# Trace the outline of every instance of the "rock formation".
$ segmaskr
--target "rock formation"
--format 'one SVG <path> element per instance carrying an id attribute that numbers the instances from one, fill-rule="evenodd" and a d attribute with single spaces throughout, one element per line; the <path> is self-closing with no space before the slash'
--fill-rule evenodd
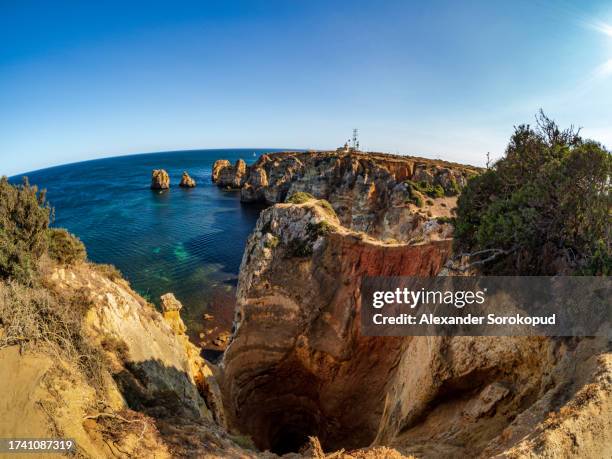
<path id="1" fill-rule="evenodd" d="M 170 292 L 161 297 L 161 314 L 113 270 L 85 262 L 59 266 L 51 260 L 40 260 L 40 287 L 20 286 L 12 281 L 0 280 L 0 380 L 8 403 L 0 403 L 0 437 L 63 437 L 76 439 L 79 457 L 196 457 L 208 458 L 231 457 L 271 459 L 285 452 L 285 459 L 334 457 L 343 459 L 493 457 L 515 458 L 558 457 L 612 458 L 612 349 L 608 338 L 506 337 L 369 337 L 360 335 L 361 280 L 364 276 L 451 275 L 452 238 L 445 222 L 434 222 L 437 212 L 448 211 L 453 195 L 471 170 L 453 164 L 348 152 L 325 155 L 287 153 L 263 156 L 255 166 L 215 162 L 212 179 L 240 189 L 244 200 L 283 201 L 263 211 L 245 249 L 240 271 L 232 336 L 219 336 L 218 347 L 229 344 L 218 367 L 203 360 L 200 348 L 189 341 L 181 315 L 182 303 Z M 427 216 L 415 202 L 400 207 L 401 200 L 429 193 L 433 203 Z M 77 311 L 77 323 L 66 324 L 51 306 Z M 49 318 L 63 331 L 61 346 L 49 338 Z M 417 222 L 408 236 L 401 236 L 409 219 Z M 415 227 L 424 236 L 415 240 Z"/>
<path id="2" fill-rule="evenodd" d="M 283 204 L 264 210 L 247 245 L 241 267 L 234 337 L 224 357 L 224 392 L 227 414 L 231 425 L 252 436 L 258 447 L 285 453 L 306 440 L 306 435 L 318 435 L 327 449 L 367 446 L 376 436 L 387 379 L 400 358 L 402 341 L 396 338 L 362 337 L 358 331 L 360 277 L 366 275 L 434 275 L 441 267 L 451 252 L 450 241 L 440 241 L 418 246 L 386 244 L 342 227 L 336 217 L 314 200 L 300 205 Z"/>
<path id="3" fill-rule="evenodd" d="M 214 164 L 213 163 L 212 174 L 212 179 L 213 183 L 217 183 L 220 175 L 221 170 L 231 166 L 231 164 L 228 160 L 224 160 L 223 159 L 219 160 L 216 160 Z"/>
<path id="4" fill-rule="evenodd" d="M 389 446 L 407 456 L 428 457 L 608 457 L 612 451 L 612 354 L 607 339 L 576 339 L 533 337 L 366 337 L 359 335 L 360 277 L 366 275 L 437 275 L 451 254 L 450 239 L 416 244 L 385 243 L 342 226 L 336 216 L 322 202 L 313 199 L 297 204 L 280 204 L 263 211 L 246 247 L 240 271 L 234 336 L 223 358 L 220 383 L 229 427 L 251 436 L 258 447 L 280 453 L 298 450 L 311 434 L 319 438 L 325 451 L 347 448 Z"/>
<path id="5" fill-rule="evenodd" d="M 192 188 L 196 186 L 196 181 L 191 177 L 189 175 L 186 171 L 184 171 L 179 185 L 180 187 L 191 188 Z"/>
<path id="6" fill-rule="evenodd" d="M 233 167 L 227 160 L 219 160 L 215 162 L 213 166 L 212 177 L 213 182 L 217 184 L 219 187 L 235 189 L 240 189 L 245 182 L 248 176 L 249 169 L 244 160 L 238 159 Z"/>
<path id="7" fill-rule="evenodd" d="M 60 268 L 53 273 L 50 279 L 56 289 L 78 291 L 98 306 L 88 312 L 84 326 L 91 339 L 102 347 L 110 340 L 123 349 L 121 357 L 123 361 L 117 361 L 117 379 L 124 393 L 129 394 L 128 402 L 140 408 L 149 407 L 157 413 L 163 409 L 173 409 L 192 417 L 212 417 L 198 388 L 208 387 L 207 378 L 212 377 L 211 371 L 199 354 L 199 349 L 189 342 L 184 324 L 179 313 L 182 306 L 171 293 L 162 296 L 163 318 L 156 311 L 125 284 L 110 281 L 102 276 L 83 268 L 67 270 Z M 159 405 L 155 402 L 161 397 L 174 401 L 170 406 Z"/>
<path id="8" fill-rule="evenodd" d="M 237 169 L 224 160 L 216 161 L 212 179 L 221 187 L 241 188 L 241 200 L 245 202 L 261 201 L 270 204 L 284 202 L 295 193 L 306 192 L 319 199 L 325 199 L 330 202 L 343 225 L 357 231 L 361 231 L 380 239 L 392 239 L 404 241 L 449 237 L 452 227 L 446 223 L 452 216 L 451 210 L 455 207 L 456 197 L 468 178 L 478 172 L 478 168 L 441 161 L 373 153 L 347 152 L 288 152 L 263 155 L 237 181 L 234 177 Z"/>
<path id="9" fill-rule="evenodd" d="M 161 190 L 165 189 L 169 189 L 170 185 L 170 179 L 168 173 L 163 169 L 159 169 L 157 170 L 153 170 L 152 175 L 151 185 L 151 189 L 157 189 Z"/>
<path id="10" fill-rule="evenodd" d="M 109 275 L 95 265 L 83 264 L 69 267 L 51 267 L 44 280 L 48 293 L 83 310 L 82 330 L 71 330 L 93 348 L 101 351 L 101 362 L 91 361 L 92 355 L 76 355 L 73 361 L 47 352 L 43 344 L 20 349 L 20 345 L 0 346 L 0 380 L 11 403 L 0 403 L 0 437 L 72 438 L 78 443 L 78 457 L 151 457 L 152 450 L 158 458 L 193 457 L 256 457 L 254 453 L 239 447 L 223 428 L 224 420 L 220 395 L 212 369 L 200 356 L 200 349 L 189 341 L 179 313 L 182 306 L 171 293 L 163 296 L 164 311 L 163 315 L 130 288 L 126 281 Z M 0 280 L 0 306 L 8 297 L 10 286 Z M 0 345 L 4 325 L 0 322 Z"/>

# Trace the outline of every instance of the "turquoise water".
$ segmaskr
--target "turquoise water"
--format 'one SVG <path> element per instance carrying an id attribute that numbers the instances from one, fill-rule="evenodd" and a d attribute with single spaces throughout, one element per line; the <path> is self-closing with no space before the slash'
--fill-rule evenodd
<path id="1" fill-rule="evenodd" d="M 233 293 L 245 243 L 256 222 L 261 208 L 240 204 L 239 193 L 221 190 L 211 183 L 211 167 L 216 159 L 225 158 L 233 162 L 240 157 L 252 164 L 260 154 L 271 150 L 207 150 L 146 154 L 103 159 L 66 165 L 28 173 L 30 182 L 47 189 L 47 198 L 55 209 L 54 226 L 64 227 L 78 236 L 86 245 L 91 261 L 116 265 L 136 290 L 157 305 L 161 294 L 172 291 L 184 306 L 183 316 L 193 336 L 200 331 L 202 312 L 209 310 L 212 302 Z M 167 169 L 171 179 L 171 189 L 162 192 L 149 190 L 151 171 L 157 168 Z M 195 189 L 184 189 L 177 187 L 184 169 L 198 182 Z"/>

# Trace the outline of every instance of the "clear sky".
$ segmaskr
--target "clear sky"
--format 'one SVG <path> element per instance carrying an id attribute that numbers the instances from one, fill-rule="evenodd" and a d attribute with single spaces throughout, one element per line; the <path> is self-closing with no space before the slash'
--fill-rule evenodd
<path id="1" fill-rule="evenodd" d="M 482 165 L 489 150 L 494 158 L 501 155 L 514 125 L 532 121 L 539 107 L 562 124 L 582 125 L 584 134 L 612 147 L 612 6 L 611 1 L 408 1 L 312 0 L 112 2 L 0 0 L 0 174 L 10 175 L 52 165 L 101 157 L 143 152 L 226 147 L 335 148 L 350 136 L 352 127 L 360 128 L 362 147 L 371 150 L 436 157 Z"/>

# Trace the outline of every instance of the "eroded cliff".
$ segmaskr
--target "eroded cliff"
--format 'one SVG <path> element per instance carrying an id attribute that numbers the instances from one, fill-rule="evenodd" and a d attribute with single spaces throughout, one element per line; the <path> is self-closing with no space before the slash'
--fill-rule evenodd
<path id="1" fill-rule="evenodd" d="M 161 314 L 138 294 L 112 269 L 87 263 L 79 263 L 69 266 L 48 265 L 44 270 L 42 289 L 34 290 L 11 283 L 0 282 L 0 311 L 14 310 L 14 319 L 0 324 L 0 377 L 6 392 L 0 407 L 0 436 L 6 438 L 34 437 L 51 438 L 63 437 L 75 440 L 79 457 L 252 457 L 256 454 L 238 446 L 223 428 L 224 422 L 220 396 L 212 369 L 200 356 L 200 349 L 189 342 L 176 303 Z M 76 317 L 75 322 L 53 323 L 53 313 L 62 308 L 66 309 L 65 317 Z M 62 333 L 58 347 L 48 339 L 51 333 Z M 26 338 L 15 333 L 23 329 L 37 339 Z M 36 335 L 32 332 L 37 326 L 40 330 Z M 51 305 L 56 311 L 44 310 Z"/>
<path id="2" fill-rule="evenodd" d="M 383 407 L 384 389 L 401 356 L 402 340 L 393 338 L 365 337 L 359 335 L 360 277 L 366 275 L 435 275 L 451 253 L 450 241 L 439 241 L 421 245 L 386 244 L 342 227 L 333 212 L 313 200 L 300 205 L 280 204 L 264 211 L 246 247 L 240 275 L 234 337 L 223 359 L 224 400 L 230 427 L 251 435 L 258 447 L 280 453 L 295 451 L 312 435 L 318 436 L 327 449 L 366 447 L 375 437 Z"/>
<path id="3" fill-rule="evenodd" d="M 241 189 L 241 201 L 248 202 L 260 201 L 270 204 L 284 202 L 295 193 L 304 192 L 311 194 L 316 198 L 328 200 L 337 214 L 342 225 L 357 231 L 365 232 L 379 239 L 394 239 L 402 241 L 429 239 L 439 233 L 443 234 L 442 238 L 448 237 L 453 228 L 446 223 L 456 202 L 456 197 L 468 178 L 478 172 L 478 168 L 441 161 L 376 153 L 346 152 L 322 152 L 286 152 L 263 155 L 249 168 L 243 162 L 232 167 L 227 160 L 219 160 L 214 164 L 212 180 L 219 186 Z"/>
<path id="4" fill-rule="evenodd" d="M 246 247 L 240 273 L 234 337 L 223 359 L 221 386 L 229 426 L 251 436 L 258 447 L 281 453 L 298 450 L 313 435 L 318 437 L 326 451 L 387 445 L 407 456 L 428 457 L 533 457 L 544 455 L 551 457 L 604 457 L 611 453 L 612 425 L 611 406 L 612 356 L 609 342 L 604 339 L 578 339 L 510 337 L 415 337 L 397 338 L 359 336 L 360 278 L 364 275 L 438 275 L 450 255 L 450 239 L 416 244 L 387 243 L 344 227 L 325 204 L 314 199 L 298 204 L 279 204 L 264 211 Z"/>

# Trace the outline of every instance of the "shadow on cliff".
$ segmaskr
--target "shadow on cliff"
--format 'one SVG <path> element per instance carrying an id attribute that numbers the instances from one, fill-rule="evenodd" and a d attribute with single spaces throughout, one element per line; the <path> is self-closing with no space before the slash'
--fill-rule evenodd
<path id="1" fill-rule="evenodd" d="M 125 362 L 122 370 L 112 374 L 126 402 L 131 409 L 141 412 L 156 419 L 163 419 L 178 416 L 195 420 L 205 418 L 210 405 L 209 396 L 205 391 L 203 387 L 199 388 L 192 382 L 186 373 L 175 368 L 167 366 L 159 360 L 148 360 L 140 362 Z"/>

